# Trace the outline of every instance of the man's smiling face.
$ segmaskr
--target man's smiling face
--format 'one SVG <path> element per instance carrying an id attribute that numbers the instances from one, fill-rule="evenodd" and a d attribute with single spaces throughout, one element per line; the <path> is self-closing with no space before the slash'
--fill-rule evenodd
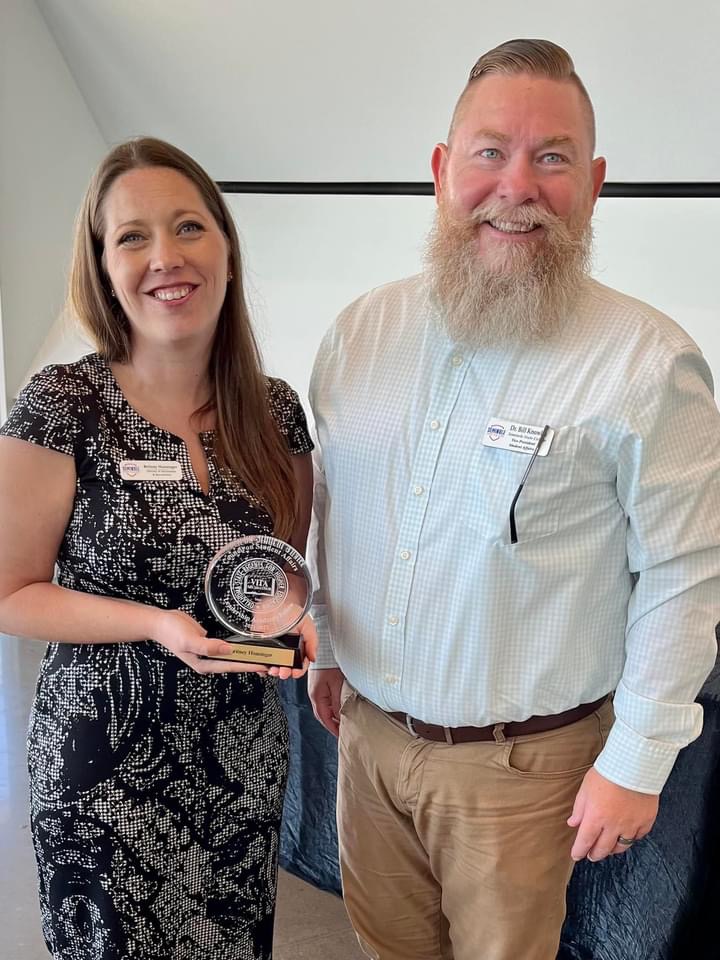
<path id="1" fill-rule="evenodd" d="M 592 121 L 579 89 L 573 83 L 524 74 L 511 75 L 491 74 L 476 81 L 464 94 L 456 110 L 449 144 L 436 146 L 432 165 L 440 214 L 459 223 L 474 222 L 478 253 L 488 267 L 503 271 L 517 261 L 513 248 L 527 248 L 521 260 L 541 250 L 554 222 L 561 221 L 573 236 L 580 236 L 587 226 L 604 177 L 605 165 L 602 159 L 592 160 Z"/>

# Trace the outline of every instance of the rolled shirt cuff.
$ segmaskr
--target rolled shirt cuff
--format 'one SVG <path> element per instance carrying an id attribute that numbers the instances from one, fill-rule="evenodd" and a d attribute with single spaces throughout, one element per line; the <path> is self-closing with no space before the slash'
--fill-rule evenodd
<path id="1" fill-rule="evenodd" d="M 594 764 L 596 770 L 607 779 L 625 788 L 647 794 L 659 794 L 662 790 L 675 762 L 682 745 L 677 743 L 650 739 L 640 735 L 617 717 L 605 745 Z M 696 737 L 702 728 L 702 719 L 700 719 Z"/>

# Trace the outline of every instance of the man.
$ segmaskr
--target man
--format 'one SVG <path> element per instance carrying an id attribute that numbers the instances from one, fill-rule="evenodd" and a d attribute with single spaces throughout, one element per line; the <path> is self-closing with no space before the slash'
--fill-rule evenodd
<path id="1" fill-rule="evenodd" d="M 720 576 L 720 417 L 712 399 L 710 374 L 695 344 L 669 317 L 589 279 L 590 218 L 604 179 L 605 161 L 594 155 L 594 117 L 590 101 L 566 51 L 547 41 L 516 40 L 481 56 L 456 107 L 448 138 L 431 156 L 438 208 L 423 275 L 372 291 L 345 310 L 320 346 L 311 391 L 326 477 L 319 504 L 318 567 L 328 606 L 316 608 L 324 648 L 310 682 L 316 716 L 339 737 L 338 814 L 342 878 L 349 915 L 367 954 L 381 960 L 550 960 L 556 956 L 572 862 L 620 854 L 652 829 L 661 790 L 679 750 L 700 734 L 702 709 L 693 701 L 714 660 Z"/>

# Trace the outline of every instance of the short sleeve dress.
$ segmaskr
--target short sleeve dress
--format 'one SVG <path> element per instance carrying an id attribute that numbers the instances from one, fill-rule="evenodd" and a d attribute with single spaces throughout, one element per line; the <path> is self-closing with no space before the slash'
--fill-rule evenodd
<path id="1" fill-rule="evenodd" d="M 198 675 L 160 646 L 150 641 L 114 644 L 49 644 L 42 664 L 28 732 L 32 831 L 38 864 L 43 932 L 54 960 L 258 960 L 271 957 L 279 829 L 287 767 L 287 730 L 274 679 L 252 674 Z M 92 354 L 73 364 L 45 368 L 24 389 L 0 432 L 74 456 L 77 475 L 75 502 L 57 559 L 58 583 L 69 589 L 188 612 L 214 636 L 228 635 L 211 616 L 203 592 L 204 571 L 214 552 L 237 536 L 272 533 L 271 518 L 238 479 L 218 464 L 211 431 L 201 435 L 211 479 L 208 495 L 198 485 L 183 440 L 145 421 L 126 401 L 106 361 Z M 268 379 L 269 407 L 293 455 L 313 449 L 298 396 L 283 381 Z M 180 480 L 144 483 L 120 478 L 121 460 L 157 460 L 180 463 Z"/>

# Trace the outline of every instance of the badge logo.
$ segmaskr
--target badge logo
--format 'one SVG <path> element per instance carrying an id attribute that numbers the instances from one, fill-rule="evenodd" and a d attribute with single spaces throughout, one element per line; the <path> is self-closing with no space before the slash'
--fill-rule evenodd
<path id="1" fill-rule="evenodd" d="M 506 432 L 505 428 L 500 424 L 490 424 L 487 429 L 487 434 L 490 440 L 494 441 L 498 440 L 504 436 Z"/>

